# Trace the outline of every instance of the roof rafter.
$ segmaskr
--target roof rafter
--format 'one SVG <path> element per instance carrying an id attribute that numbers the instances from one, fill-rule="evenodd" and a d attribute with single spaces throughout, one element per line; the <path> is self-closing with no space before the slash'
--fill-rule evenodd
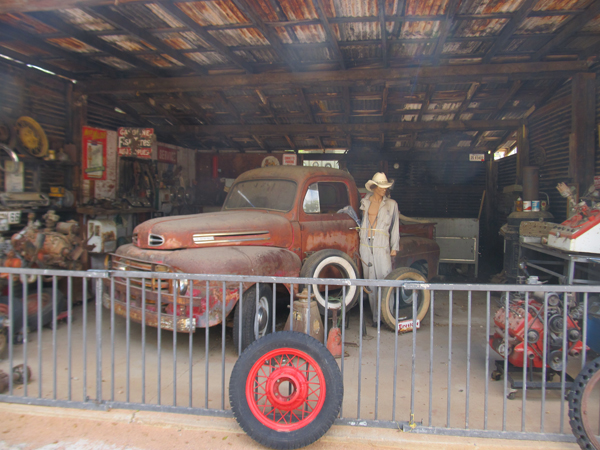
<path id="1" fill-rule="evenodd" d="M 317 12 L 317 14 L 326 34 L 328 42 L 331 46 L 335 55 L 342 70 L 346 70 L 344 59 L 339 47 L 338 42 L 332 29 L 328 19 L 325 13 L 321 0 L 311 0 Z"/>

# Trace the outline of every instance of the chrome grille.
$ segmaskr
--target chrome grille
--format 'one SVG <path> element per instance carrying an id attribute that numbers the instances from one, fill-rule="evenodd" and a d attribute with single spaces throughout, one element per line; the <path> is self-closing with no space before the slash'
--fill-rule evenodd
<path id="1" fill-rule="evenodd" d="M 164 244 L 164 239 L 161 235 L 150 234 L 148 240 L 148 245 L 151 247 L 155 247 L 160 246 Z"/>

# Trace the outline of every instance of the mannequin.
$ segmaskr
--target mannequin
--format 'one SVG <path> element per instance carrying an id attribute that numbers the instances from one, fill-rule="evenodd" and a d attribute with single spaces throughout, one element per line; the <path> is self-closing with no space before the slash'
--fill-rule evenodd
<path id="1" fill-rule="evenodd" d="M 399 249 L 399 213 L 397 203 L 387 196 L 387 191 L 394 183 L 388 181 L 384 173 L 377 173 L 364 186 L 371 192 L 361 202 L 360 208 L 363 212 L 363 218 L 360 229 L 360 254 L 362 262 L 364 278 L 373 279 L 383 279 L 392 271 L 392 257 L 396 256 Z M 375 326 L 379 318 L 377 289 L 372 289 L 369 298 L 373 319 Z"/>

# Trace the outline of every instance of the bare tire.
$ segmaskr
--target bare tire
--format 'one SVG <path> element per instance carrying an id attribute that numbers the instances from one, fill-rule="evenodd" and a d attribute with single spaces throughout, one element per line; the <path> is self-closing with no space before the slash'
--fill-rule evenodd
<path id="1" fill-rule="evenodd" d="M 396 309 L 398 312 L 397 321 L 412 320 L 413 316 L 413 310 L 412 301 L 413 290 L 405 289 L 404 287 L 396 288 L 387 287 L 382 289 L 381 312 L 381 317 L 385 324 L 394 330 L 397 324 L 396 317 Z M 418 271 L 410 268 L 402 267 L 394 270 L 384 278 L 387 280 L 427 282 L 426 277 Z M 422 321 L 429 309 L 431 295 L 429 290 L 415 290 L 417 297 L 417 320 Z M 398 299 L 398 306 L 396 304 Z"/>
<path id="2" fill-rule="evenodd" d="M 240 338 L 242 352 L 254 341 L 272 332 L 272 307 L 273 295 L 272 290 L 268 285 L 259 284 L 258 307 L 257 306 L 256 285 L 253 286 L 244 293 L 240 308 L 240 303 L 236 306 L 234 314 L 233 339 L 237 349 L 239 349 Z"/>
<path id="3" fill-rule="evenodd" d="M 343 252 L 338 250 L 329 249 L 319 251 L 310 256 L 303 265 L 300 273 L 300 277 L 307 278 L 327 278 L 358 279 L 358 270 L 354 261 Z M 344 297 L 344 303 L 347 311 L 356 305 L 359 295 L 359 291 L 356 285 L 346 286 L 345 295 L 342 286 L 330 285 L 327 293 L 328 299 L 326 303 L 325 290 L 325 285 L 311 284 L 311 291 L 318 303 L 320 311 L 323 313 L 326 305 L 329 310 L 340 309 L 342 305 L 342 297 Z"/>
<path id="4" fill-rule="evenodd" d="M 584 367 L 574 381 L 568 396 L 570 425 L 580 447 L 585 450 L 600 449 L 600 438 L 598 406 L 598 398 L 600 390 L 600 358 L 596 358 Z"/>
<path id="5" fill-rule="evenodd" d="M 266 336 L 250 345 L 235 364 L 230 379 L 229 396 L 233 414 L 244 431 L 258 443 L 274 449 L 294 449 L 306 446 L 316 441 L 328 431 L 339 413 L 343 398 L 343 379 L 337 363 L 329 351 L 317 340 L 303 333 L 288 331 L 283 331 Z"/>

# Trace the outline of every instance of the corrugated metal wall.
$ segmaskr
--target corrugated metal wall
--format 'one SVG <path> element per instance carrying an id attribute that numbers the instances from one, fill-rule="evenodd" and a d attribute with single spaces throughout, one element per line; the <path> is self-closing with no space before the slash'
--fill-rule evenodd
<path id="1" fill-rule="evenodd" d="M 59 141 L 58 145 L 64 144 L 66 133 L 69 128 L 68 121 L 68 98 L 69 82 L 58 78 L 33 71 L 29 69 L 25 70 L 2 63 L 0 63 L 0 121 L 12 126 L 18 117 L 26 115 L 31 117 L 41 124 L 52 145 L 53 140 Z"/>
<path id="2" fill-rule="evenodd" d="M 557 182 L 568 182 L 569 152 L 569 136 L 571 132 L 571 83 L 569 82 L 560 88 L 547 104 L 548 111 L 543 114 L 533 115 L 529 122 L 530 160 L 531 165 L 544 161 L 540 165 L 540 178 L 539 185 L 540 191 L 548 194 L 550 198 L 550 211 L 554 216 L 554 222 L 560 223 L 566 219 L 566 201 L 560 195 L 556 189 Z"/>
<path id="3" fill-rule="evenodd" d="M 477 218 L 486 181 L 486 174 L 485 163 L 481 162 L 457 161 L 405 161 L 399 162 L 399 169 L 393 169 L 393 161 L 389 161 L 388 178 L 396 180 L 390 196 L 398 202 L 399 208 L 403 215 L 422 217 L 446 217 Z M 378 162 L 372 162 L 367 164 L 348 164 L 348 169 L 354 177 L 358 187 L 362 187 L 374 174 L 380 170 Z"/>
<path id="4" fill-rule="evenodd" d="M 507 217 L 512 211 L 513 205 L 512 196 L 504 194 L 503 191 L 506 186 L 514 185 L 516 181 L 516 168 L 517 158 L 515 154 L 495 161 L 497 176 L 497 192 L 495 198 L 495 204 L 493 205 L 494 215 L 494 228 L 499 229 L 503 224 L 507 222 Z"/>

